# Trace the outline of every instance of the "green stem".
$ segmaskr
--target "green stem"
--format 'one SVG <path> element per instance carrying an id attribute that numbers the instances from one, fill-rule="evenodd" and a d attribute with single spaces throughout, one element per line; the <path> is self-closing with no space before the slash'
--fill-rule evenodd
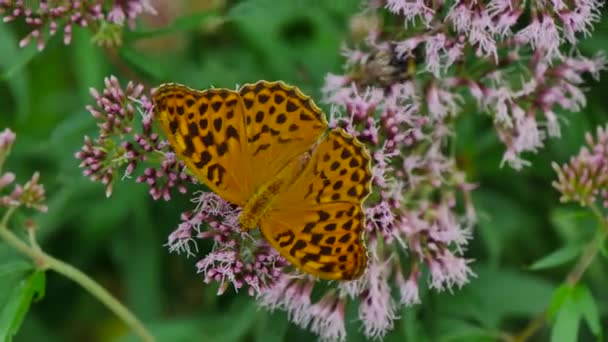
<path id="1" fill-rule="evenodd" d="M 597 236 L 587 245 L 585 249 L 574 268 L 572 270 L 568 275 L 566 281 L 569 285 L 573 286 L 576 285 L 586 270 L 590 265 L 600 250 L 608 234 L 608 226 L 607 221 L 603 214 L 596 204 L 592 203 L 590 207 L 598 222 L 599 228 Z"/>
<path id="2" fill-rule="evenodd" d="M 83 272 L 68 264 L 47 254 L 41 250 L 28 245 L 7 228 L 6 224 L 14 209 L 10 208 L 5 214 L 0 225 L 0 238 L 24 255 L 32 259 L 37 268 L 44 270 L 50 269 L 62 275 L 78 284 L 96 298 L 115 314 L 137 335 L 144 341 L 149 342 L 155 341 L 154 337 L 150 334 L 139 320 L 122 304 L 105 289 Z"/>
<path id="3" fill-rule="evenodd" d="M 39 254 L 31 248 L 14 234 L 6 228 L 3 222 L 0 226 L 0 237 L 9 245 L 16 249 L 22 254 L 28 257 L 34 261 L 38 266 L 39 262 Z"/>
<path id="4" fill-rule="evenodd" d="M 53 270 L 78 284 L 94 296 L 114 313 L 144 341 L 155 341 L 154 337 L 146 329 L 133 313 L 132 313 L 105 289 L 84 273 L 72 266 L 45 253 L 42 253 L 46 258 L 45 262 L 49 269 Z"/>
<path id="5" fill-rule="evenodd" d="M 511 342 L 522 342 L 526 341 L 538 331 L 542 327 L 543 327 L 547 318 L 548 311 L 544 310 L 541 314 L 535 317 L 527 326 L 523 331 L 511 339 Z"/>

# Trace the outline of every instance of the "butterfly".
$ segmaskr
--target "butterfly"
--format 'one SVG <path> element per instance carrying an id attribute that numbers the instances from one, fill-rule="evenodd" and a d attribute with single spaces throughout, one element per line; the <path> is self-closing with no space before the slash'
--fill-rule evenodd
<path id="1" fill-rule="evenodd" d="M 366 269 L 367 257 L 363 237 L 365 219 L 362 204 L 370 192 L 372 175 L 369 155 L 364 145 L 341 128 L 329 129 L 325 116 L 312 100 L 297 88 L 279 81 L 275 82 L 260 81 L 254 84 L 246 84 L 237 91 L 222 89 L 193 90 L 183 85 L 170 83 L 160 85 L 153 94 L 155 112 L 173 150 L 199 180 L 225 200 L 243 208 L 239 220 L 241 229 L 245 231 L 259 227 L 261 233 L 271 246 L 296 267 L 321 279 L 336 280 L 350 280 L 360 277 Z"/>

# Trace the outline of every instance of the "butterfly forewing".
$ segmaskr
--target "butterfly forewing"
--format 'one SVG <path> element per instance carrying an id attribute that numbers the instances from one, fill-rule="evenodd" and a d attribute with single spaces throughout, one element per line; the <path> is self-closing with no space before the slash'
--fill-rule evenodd
<path id="1" fill-rule="evenodd" d="M 172 147 L 196 177 L 225 200 L 243 206 L 253 193 L 251 182 L 247 175 L 251 174 L 251 163 L 245 147 L 246 137 L 242 99 L 237 92 L 224 89 L 211 89 L 200 92 L 178 84 L 162 84 L 154 93 L 155 114 L 159 119 Z"/>
<path id="2" fill-rule="evenodd" d="M 271 82 L 261 81 L 254 84 L 247 84 L 240 88 L 239 93 L 244 102 L 247 139 L 247 149 L 254 166 L 253 182 L 254 186 L 259 186 L 278 176 L 281 170 L 297 157 L 301 156 L 305 152 L 314 144 L 327 129 L 327 122 L 323 114 L 310 98 L 301 93 L 297 88 L 287 85 L 282 82 Z"/>

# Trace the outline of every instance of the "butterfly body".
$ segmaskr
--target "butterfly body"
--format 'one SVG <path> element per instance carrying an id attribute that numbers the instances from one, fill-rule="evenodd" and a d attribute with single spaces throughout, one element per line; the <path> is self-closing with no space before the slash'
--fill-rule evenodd
<path id="1" fill-rule="evenodd" d="M 270 208 L 273 200 L 279 192 L 285 182 L 286 181 L 279 177 L 272 180 L 267 184 L 262 185 L 259 189 L 255 191 L 252 197 L 247 201 L 239 218 L 240 228 L 245 231 L 256 228 L 259 224 L 260 221 Z"/>
<path id="2" fill-rule="evenodd" d="M 198 91 L 176 84 L 161 85 L 154 93 L 155 112 L 174 150 L 198 179 L 224 199 L 243 208 L 239 221 L 242 230 L 258 228 L 270 244 L 292 264 L 303 271 L 324 279 L 346 280 L 359 277 L 366 268 L 367 258 L 362 236 L 364 223 L 362 203 L 371 190 L 370 157 L 362 143 L 341 129 L 327 130 L 327 122 L 324 115 L 311 99 L 295 88 L 280 82 L 261 81 L 254 84 L 248 84 L 235 91 L 224 89 L 213 89 Z"/>

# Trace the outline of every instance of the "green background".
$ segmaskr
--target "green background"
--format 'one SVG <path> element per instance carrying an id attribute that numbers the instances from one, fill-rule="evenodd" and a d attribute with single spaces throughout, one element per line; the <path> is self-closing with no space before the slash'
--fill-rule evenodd
<path id="1" fill-rule="evenodd" d="M 58 37 L 49 40 L 46 49 L 39 54 L 34 46 L 18 49 L 18 42 L 27 30 L 22 24 L 0 24 L 0 128 L 11 127 L 17 134 L 17 141 L 5 169 L 15 172 L 22 183 L 37 169 L 47 190 L 49 212 L 43 215 L 25 211 L 14 219 L 14 226 L 31 216 L 38 223 L 38 240 L 47 252 L 82 269 L 126 303 L 161 341 L 309 341 L 314 335 L 289 324 L 283 311 L 273 314 L 257 308 L 254 300 L 244 293 L 216 296 L 217 284 L 204 285 L 194 266 L 196 259 L 169 253 L 163 243 L 179 221 L 179 213 L 192 207 L 188 200 L 177 195 L 169 202 L 151 200 L 147 186 L 128 180 L 116 184 L 112 198 L 106 199 L 102 185 L 84 177 L 73 154 L 81 147 L 84 135 L 96 136 L 96 125 L 84 106 L 93 102 L 88 88 L 103 88 L 103 78 L 113 73 L 123 82 L 131 77 L 114 64 L 108 51 L 92 44 L 89 30 L 75 29 L 72 45 L 66 47 Z M 594 233 L 595 224 L 584 209 L 559 203 L 559 194 L 550 186 L 555 177 L 550 162 L 564 163 L 584 142 L 584 133 L 608 122 L 608 74 L 603 73 L 600 83 L 587 78 L 588 107 L 578 113 L 559 113 L 562 120 L 562 139 L 550 139 L 538 154 L 524 155 L 533 165 L 519 172 L 499 165 L 504 151 L 487 116 L 480 113 L 464 113 L 457 119 L 457 156 L 461 167 L 478 187 L 474 194 L 479 220 L 467 256 L 476 260 L 472 266 L 478 277 L 461 290 L 439 294 L 422 289 L 422 305 L 400 309 L 400 318 L 385 341 L 495 341 L 503 331 L 517 332 L 547 307 L 574 260 L 549 269 L 536 270 L 529 267 L 536 261 L 561 248 L 587 242 Z M 168 81 L 182 82 L 194 88 L 229 87 L 262 79 L 287 81 L 318 100 L 326 73 L 342 73 L 341 42 L 350 40 L 349 17 L 360 10 L 360 1 L 254 1 L 231 4 L 210 12 L 185 11 L 164 29 L 146 29 L 146 22 L 133 32 L 126 32 L 116 58 L 140 78 L 153 85 Z M 78 341 L 135 340 L 117 318 L 75 284 L 54 273 L 48 273 L 44 300 L 32 304 L 15 341 Z M 608 275 L 605 253 L 584 276 L 606 325 L 608 309 Z M 608 25 L 605 20 L 597 24 L 593 36 L 582 41 L 578 48 L 588 56 L 608 49 Z M 365 340 L 354 314 L 347 319 L 348 341 Z M 16 285 L 16 280 L 4 276 L 0 281 L 0 304 Z M 0 260 L 9 261 L 20 259 L 5 245 L 0 243 Z M 595 340 L 590 328 L 582 324 L 579 339 Z M 534 339 L 546 341 L 551 333 L 546 328 Z"/>

